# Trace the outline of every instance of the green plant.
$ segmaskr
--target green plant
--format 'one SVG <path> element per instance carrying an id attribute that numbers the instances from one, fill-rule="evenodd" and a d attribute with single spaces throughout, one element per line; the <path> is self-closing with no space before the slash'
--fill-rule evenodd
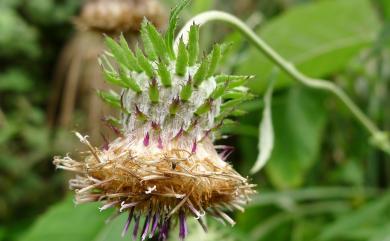
<path id="1" fill-rule="evenodd" d="M 370 136 L 346 107 L 340 104 L 338 99 L 319 90 L 312 90 L 294 82 L 284 72 L 272 71 L 274 65 L 265 57 L 252 49 L 237 33 L 226 37 L 235 41 L 224 62 L 224 71 L 240 73 L 255 73 L 257 77 L 247 83 L 253 92 L 263 94 L 269 82 L 274 82 L 272 101 L 255 99 L 240 106 L 248 114 L 238 118 L 238 124 L 231 123 L 222 127 L 222 138 L 227 133 L 238 134 L 233 137 L 220 140 L 221 145 L 227 143 L 239 147 L 230 160 L 241 173 L 248 173 L 259 155 L 256 151 L 259 133 L 257 128 L 261 118 L 271 113 L 274 132 L 274 147 L 263 172 L 253 176 L 253 182 L 258 183 L 260 194 L 255 196 L 246 213 L 234 213 L 238 224 L 232 229 L 217 226 L 221 233 L 228 233 L 229 237 L 239 240 L 382 240 L 388 236 L 388 212 L 389 204 L 388 193 L 384 191 L 390 185 L 388 156 L 367 143 Z M 388 104 L 388 56 L 386 15 L 387 9 L 384 4 L 379 15 L 368 1 L 330 1 L 307 1 L 303 5 L 291 0 L 290 5 L 279 6 L 276 2 L 269 3 L 267 8 L 261 8 L 264 17 L 256 32 L 304 73 L 317 78 L 325 78 L 343 88 L 381 129 L 389 130 L 389 117 L 385 108 Z M 65 233 L 60 229 L 62 221 L 77 219 L 77 214 L 90 207 L 86 206 L 74 207 L 66 199 L 67 209 L 58 216 L 51 215 L 55 210 L 43 215 L 24 240 L 44 240 L 48 233 L 57 239 L 67 239 L 71 233 Z M 126 217 L 122 217 L 107 225 L 101 223 L 106 214 L 96 213 L 96 207 L 91 207 L 88 220 L 96 220 L 82 226 L 67 222 L 70 230 L 80 230 L 90 235 L 75 234 L 74 240 L 119 240 L 122 225 Z M 223 37 L 227 30 L 218 24 L 218 28 L 202 28 L 202 40 L 207 42 L 205 35 L 214 40 Z M 229 1 L 215 1 L 213 8 L 232 9 Z M 386 1 L 375 1 L 376 5 Z M 197 231 L 193 229 L 192 234 L 197 235 Z"/>

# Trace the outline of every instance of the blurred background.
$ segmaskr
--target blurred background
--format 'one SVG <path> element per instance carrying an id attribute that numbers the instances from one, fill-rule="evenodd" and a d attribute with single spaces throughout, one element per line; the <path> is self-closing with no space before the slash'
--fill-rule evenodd
<path id="1" fill-rule="evenodd" d="M 48 241 L 57 240 L 88 241 L 119 241 L 124 217 L 107 225 L 103 222 L 111 213 L 99 213 L 96 205 L 82 205 L 74 208 L 67 186 L 68 174 L 54 170 L 51 158 L 55 155 L 76 154 L 81 147 L 71 131 L 76 130 L 89 134 L 93 143 L 99 145 L 110 139 L 110 127 L 103 117 L 116 114 L 96 97 L 95 90 L 108 88 L 100 75 L 97 58 L 104 49 L 102 41 L 103 33 L 114 37 L 123 31 L 130 45 L 136 46 L 140 22 L 145 15 L 163 31 L 174 0 L 0 0 L 0 241 Z M 390 157 L 372 146 L 367 132 L 351 115 L 349 111 L 332 95 L 308 89 L 279 74 L 277 78 L 272 107 L 275 136 L 275 145 L 271 158 L 264 169 L 249 178 L 258 185 L 258 192 L 244 213 L 230 213 L 238 222 L 232 229 L 210 220 L 210 232 L 205 236 L 196 226 L 190 230 L 189 240 L 268 240 L 272 241 L 325 240 L 366 240 L 379 241 L 390 240 Z M 390 0 L 194 0 L 182 15 L 182 24 L 196 13 L 212 9 L 224 10 L 241 18 L 282 55 L 306 74 L 331 80 L 340 85 L 382 130 L 390 131 Z M 263 107 L 262 97 L 274 66 L 238 34 L 221 24 L 205 26 L 200 34 L 203 47 L 206 51 L 214 42 L 227 41 L 233 44 L 224 61 L 222 71 L 228 73 L 253 74 L 257 76 L 248 85 L 258 97 L 242 106 L 247 115 L 236 117 L 236 123 L 222 128 L 230 136 L 217 142 L 235 146 L 236 150 L 228 160 L 245 177 L 257 158 L 258 127 Z"/>

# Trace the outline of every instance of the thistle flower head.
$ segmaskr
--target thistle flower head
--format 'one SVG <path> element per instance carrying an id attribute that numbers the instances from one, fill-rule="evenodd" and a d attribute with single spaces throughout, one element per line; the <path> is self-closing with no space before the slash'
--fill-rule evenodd
<path id="1" fill-rule="evenodd" d="M 208 230 L 202 218 L 206 213 L 233 225 L 235 223 L 223 210 L 243 210 L 242 205 L 249 201 L 249 195 L 253 193 L 252 186 L 225 161 L 232 148 L 214 146 L 213 142 L 223 121 L 235 110 L 237 105 L 249 97 L 246 88 L 242 86 L 249 77 L 245 76 L 215 75 L 215 72 L 224 50 L 224 45 L 215 45 L 210 54 L 199 57 L 199 28 L 196 24 L 191 27 L 188 44 L 180 41 L 176 52 L 172 46 L 178 13 L 189 1 L 184 1 L 171 13 L 170 26 L 163 37 L 151 23 L 145 20 L 141 29 L 144 51 L 139 48 L 131 50 L 122 36 L 118 42 L 108 37 L 106 41 L 109 51 L 99 59 L 107 82 L 123 87 L 121 93 L 109 92 L 98 92 L 103 100 L 121 110 L 121 118 L 115 122 L 119 124 L 120 136 L 103 148 L 93 147 L 86 138 L 77 133 L 80 140 L 88 146 L 89 152 L 82 162 L 76 161 L 68 157 L 63 158 L 57 157 L 53 161 L 58 168 L 75 172 L 79 175 L 70 181 L 70 187 L 76 191 L 76 203 L 100 201 L 104 203 L 101 210 L 113 207 L 120 212 L 127 212 L 129 216 L 122 235 L 126 233 L 130 223 L 134 220 L 133 236 L 140 236 L 142 240 L 157 233 L 160 240 L 166 240 L 173 220 L 179 224 L 179 238 L 184 239 L 188 233 L 186 216 L 194 216 L 205 230 Z M 141 215 L 145 216 L 143 228 L 138 232 Z"/>

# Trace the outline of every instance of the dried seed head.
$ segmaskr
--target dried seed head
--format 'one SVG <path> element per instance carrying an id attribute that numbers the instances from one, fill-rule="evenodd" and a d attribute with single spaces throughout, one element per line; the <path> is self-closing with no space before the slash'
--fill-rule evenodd
<path id="1" fill-rule="evenodd" d="M 162 6 L 155 0 L 141 0 L 143 1 L 135 0 L 89 0 L 82 9 L 80 16 L 76 18 L 76 22 L 80 27 L 100 31 L 106 33 L 116 32 L 114 33 L 133 31 L 139 31 L 143 18 L 146 17 L 158 27 L 162 27 L 166 19 L 165 12 Z"/>
<path id="2" fill-rule="evenodd" d="M 121 93 L 109 92 L 99 92 L 102 99 L 123 111 L 119 121 L 122 135 L 103 148 L 94 148 L 86 138 L 77 133 L 78 138 L 89 148 L 89 153 L 83 161 L 76 161 L 68 157 L 62 158 L 56 157 L 53 162 L 58 168 L 75 172 L 79 175 L 70 181 L 70 188 L 76 191 L 76 203 L 103 201 L 102 210 L 115 206 L 120 212 L 129 212 L 129 218 L 123 230 L 125 234 L 132 219 L 135 218 L 134 236 L 139 235 L 142 240 L 158 231 L 160 240 L 166 240 L 173 219 L 179 220 L 179 238 L 184 239 L 188 233 L 186 221 L 186 216 L 194 216 L 205 230 L 207 228 L 201 218 L 207 213 L 232 225 L 235 223 L 223 210 L 243 210 L 242 206 L 246 203 L 253 192 L 253 186 L 224 161 L 232 148 L 223 148 L 219 154 L 212 142 L 225 118 L 235 110 L 237 105 L 248 98 L 247 89 L 241 85 L 249 78 L 244 76 L 214 75 L 215 71 L 224 48 L 218 45 L 210 54 L 199 62 L 198 27 L 194 24 L 188 45 L 181 42 L 178 53 L 174 52 L 171 45 L 176 22 L 177 10 L 173 10 L 167 34 L 163 38 L 151 23 L 145 22 L 142 26 L 144 53 L 138 48 L 134 54 L 124 41 L 117 42 L 107 36 L 106 42 L 110 51 L 100 61 L 108 82 L 123 87 Z M 110 65 L 106 58 L 112 58 L 120 68 L 120 72 Z M 142 230 L 138 231 L 140 214 L 146 216 Z"/>

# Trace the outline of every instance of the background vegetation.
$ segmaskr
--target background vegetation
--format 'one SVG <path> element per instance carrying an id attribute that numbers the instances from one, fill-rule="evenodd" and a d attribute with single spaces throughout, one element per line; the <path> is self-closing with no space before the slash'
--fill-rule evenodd
<path id="1" fill-rule="evenodd" d="M 285 76 L 278 74 L 272 108 L 275 133 L 275 146 L 270 160 L 261 172 L 250 177 L 258 186 L 258 193 L 244 213 L 233 213 L 238 223 L 233 229 L 211 222 L 211 232 L 206 236 L 192 228 L 193 240 L 265 240 L 368 240 L 377 241 L 390 240 L 390 158 L 370 145 L 369 135 L 336 98 L 325 93 L 311 90 L 294 83 Z M 62 48 L 75 32 L 70 19 L 78 13 L 82 1 L 74 0 L 59 1 L 51 0 L 1 0 L 0 6 L 0 240 L 15 241 L 41 241 L 60 240 L 87 241 L 118 240 L 124 221 L 122 217 L 107 225 L 103 222 L 111 213 L 98 213 L 96 205 L 82 205 L 75 208 L 67 192 L 66 175 L 56 171 L 51 163 L 53 155 L 61 155 L 73 150 L 71 146 L 78 141 L 67 133 L 71 130 L 50 129 L 46 114 L 52 92 L 54 68 Z M 185 21 L 196 13 L 210 9 L 219 9 L 231 12 L 243 19 L 276 50 L 310 76 L 327 78 L 343 87 L 365 112 L 384 130 L 390 131 L 390 2 L 386 0 L 379 1 L 359 0 L 279 0 L 267 1 L 245 0 L 195 0 L 182 16 Z M 257 157 L 258 127 L 262 111 L 262 96 L 274 66 L 236 33 L 218 24 L 218 28 L 206 27 L 201 34 L 205 49 L 215 41 L 228 40 L 234 44 L 224 64 L 226 72 L 252 74 L 257 76 L 248 86 L 260 97 L 242 106 L 248 113 L 236 120 L 238 124 L 224 127 L 231 135 L 221 142 L 236 146 L 236 150 L 229 160 L 243 175 L 247 175 Z M 163 2 L 168 8 L 176 2 L 167 0 Z"/>

